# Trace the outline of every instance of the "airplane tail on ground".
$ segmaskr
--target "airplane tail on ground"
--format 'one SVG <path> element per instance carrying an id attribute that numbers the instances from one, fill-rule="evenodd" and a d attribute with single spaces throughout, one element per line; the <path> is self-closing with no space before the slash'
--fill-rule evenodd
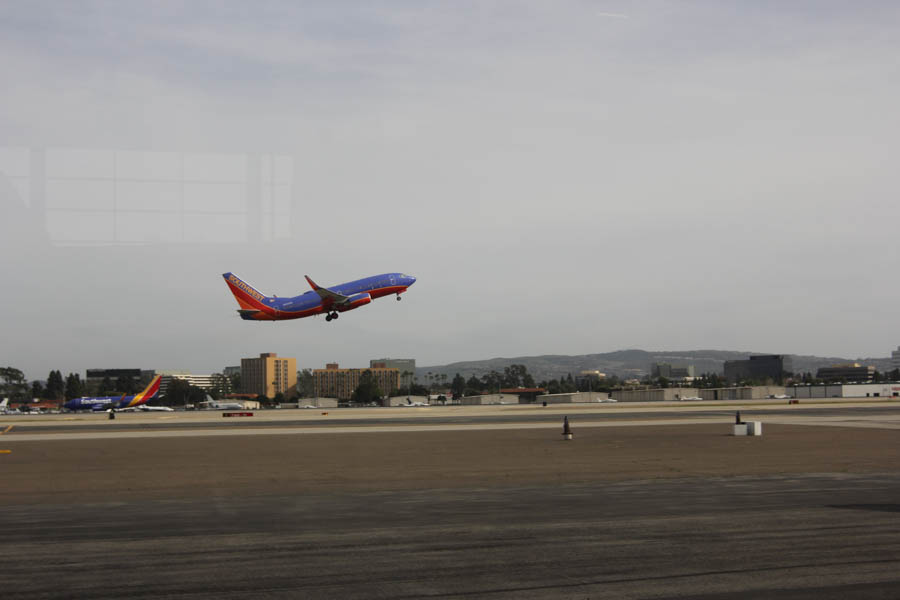
<path id="1" fill-rule="evenodd" d="M 161 379 L 161 375 L 156 375 L 153 379 L 143 391 L 133 397 L 133 399 L 128 403 L 128 407 L 131 407 L 141 405 L 145 403 L 157 394 L 160 386 Z"/>

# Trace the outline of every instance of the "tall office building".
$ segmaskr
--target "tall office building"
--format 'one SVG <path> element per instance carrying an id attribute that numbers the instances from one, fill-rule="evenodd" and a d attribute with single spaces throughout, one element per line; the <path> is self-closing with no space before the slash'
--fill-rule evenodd
<path id="1" fill-rule="evenodd" d="M 227 382 L 221 374 L 193 374 L 188 371 L 180 370 L 161 370 L 156 373 L 161 376 L 159 392 L 159 397 L 166 397 L 169 387 L 175 379 L 186 381 L 192 386 L 200 388 L 208 391 L 217 389 L 223 393 L 227 393 L 231 390 L 227 386 Z"/>
<path id="2" fill-rule="evenodd" d="M 835 364 L 829 367 L 818 368 L 816 378 L 829 381 L 864 382 L 873 380 L 876 368 L 873 366 L 863 366 L 858 363 Z"/>
<path id="3" fill-rule="evenodd" d="M 257 358 L 241 358 L 241 387 L 243 393 L 262 395 L 272 399 L 279 392 L 287 396 L 292 396 L 296 393 L 297 377 L 296 358 L 279 358 L 276 353 L 263 353 Z"/>
<path id="4" fill-rule="evenodd" d="M 84 381 L 88 393 L 94 394 L 101 385 L 104 379 L 109 380 L 113 385 L 117 385 L 120 379 L 130 379 L 133 383 L 134 387 L 139 390 L 149 383 L 156 374 L 155 370 L 144 370 L 136 368 L 124 368 L 102 369 L 87 369 Z"/>
<path id="5" fill-rule="evenodd" d="M 695 372 L 694 365 L 678 366 L 674 366 L 669 363 L 653 363 L 651 366 L 651 377 L 664 377 L 668 379 L 681 379 L 695 376 Z"/>
<path id="6" fill-rule="evenodd" d="M 900 346 L 898 346 L 898 350 L 892 351 L 891 359 L 892 369 L 900 369 Z"/>
<path id="7" fill-rule="evenodd" d="M 328 363 L 325 369 L 314 369 L 315 387 L 316 397 L 329 397 L 341 400 L 349 400 L 359 384 L 361 375 L 367 371 L 371 372 L 378 387 L 384 395 L 390 394 L 398 388 L 399 372 L 397 368 L 382 368 L 378 367 L 366 369 L 357 368 L 341 369 L 337 363 Z"/>
<path id="8" fill-rule="evenodd" d="M 405 387 L 415 382 L 416 367 L 416 363 L 415 359 L 402 359 L 382 358 L 370 360 L 370 368 L 390 368 L 397 369 L 399 374 L 399 385 Z"/>
<path id="9" fill-rule="evenodd" d="M 770 379 L 779 381 L 793 372 L 791 356 L 783 355 L 762 355 L 752 356 L 746 360 L 724 361 L 724 374 L 726 379 L 731 382 L 735 382 L 745 379 Z"/>

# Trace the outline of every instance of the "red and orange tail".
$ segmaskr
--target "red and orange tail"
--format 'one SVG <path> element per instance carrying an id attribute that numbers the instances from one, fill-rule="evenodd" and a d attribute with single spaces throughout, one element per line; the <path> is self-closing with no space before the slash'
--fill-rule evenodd
<path id="1" fill-rule="evenodd" d="M 160 387 L 161 376 L 157 374 L 143 391 L 133 397 L 133 399 L 128 403 L 128 407 L 137 406 L 145 403 L 157 394 Z"/>
<path id="2" fill-rule="evenodd" d="M 266 310 L 267 308 L 262 302 L 268 297 L 248 284 L 232 273 L 231 272 L 222 275 L 242 310 Z"/>

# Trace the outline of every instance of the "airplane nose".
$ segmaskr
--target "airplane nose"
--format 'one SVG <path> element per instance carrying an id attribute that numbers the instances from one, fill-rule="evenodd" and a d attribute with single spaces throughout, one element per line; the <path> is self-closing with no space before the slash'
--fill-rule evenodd
<path id="1" fill-rule="evenodd" d="M 411 285 L 416 282 L 416 277 L 410 276 L 408 276 L 409 281 L 409 285 Z"/>

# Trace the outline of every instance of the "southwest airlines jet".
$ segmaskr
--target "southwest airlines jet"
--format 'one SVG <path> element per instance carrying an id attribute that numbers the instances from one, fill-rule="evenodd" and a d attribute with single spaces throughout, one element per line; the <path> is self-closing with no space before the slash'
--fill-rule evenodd
<path id="1" fill-rule="evenodd" d="M 63 407 L 73 410 L 118 410 L 138 407 L 143 405 L 150 399 L 156 395 L 159 389 L 161 376 L 157 375 L 143 391 L 136 395 L 130 396 L 85 397 L 73 399 L 65 403 Z"/>
<path id="2" fill-rule="evenodd" d="M 307 281 L 312 289 L 299 296 L 282 298 L 275 296 L 266 296 L 230 272 L 222 275 L 241 308 L 237 310 L 243 320 L 265 320 L 269 321 L 295 319 L 326 313 L 326 321 L 337 319 L 339 314 L 367 304 L 380 297 L 396 294 L 397 300 L 401 299 L 400 294 L 404 292 L 416 281 L 415 277 L 399 273 L 387 273 L 341 284 L 327 288 L 319 286 L 306 276 Z"/>

